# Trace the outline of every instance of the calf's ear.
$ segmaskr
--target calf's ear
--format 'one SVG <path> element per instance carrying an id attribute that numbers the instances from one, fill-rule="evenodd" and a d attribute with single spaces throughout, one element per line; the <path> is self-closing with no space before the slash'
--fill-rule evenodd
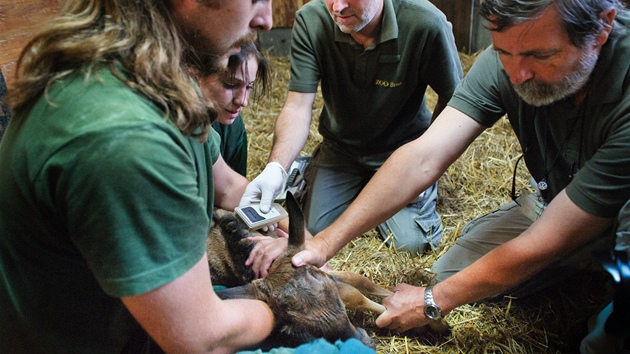
<path id="1" fill-rule="evenodd" d="M 299 204 L 291 192 L 287 192 L 286 197 L 286 206 L 288 211 L 289 219 L 289 246 L 301 247 L 304 243 L 305 235 L 304 227 L 305 229 L 305 224 L 304 215 Z"/>
<path id="2" fill-rule="evenodd" d="M 224 289 L 216 292 L 219 297 L 224 300 L 227 299 L 257 299 L 257 290 L 255 285 L 251 283 L 241 286 L 233 287 Z"/>

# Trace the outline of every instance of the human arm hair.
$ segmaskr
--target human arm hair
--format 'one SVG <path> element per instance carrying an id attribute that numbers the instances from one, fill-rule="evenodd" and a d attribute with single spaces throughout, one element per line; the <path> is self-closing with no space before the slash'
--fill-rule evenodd
<path id="1" fill-rule="evenodd" d="M 261 301 L 244 299 L 230 300 L 221 300 L 212 289 L 208 264 L 205 255 L 196 265 L 174 281 L 143 294 L 122 298 L 123 303 L 138 322 L 166 353 L 229 353 L 252 346 L 262 341 L 270 334 L 274 324 L 274 317 L 268 306 Z"/>
<path id="2" fill-rule="evenodd" d="M 291 164 L 295 159 L 303 148 L 309 135 L 315 93 L 305 93 L 294 91 L 289 91 L 283 107 L 276 120 L 273 147 L 269 158 L 269 162 L 278 162 L 284 167 L 285 171 L 289 169 Z"/>
<path id="3" fill-rule="evenodd" d="M 334 256 L 342 247 L 356 237 L 375 227 L 393 215 L 436 181 L 444 172 L 466 149 L 469 145 L 485 128 L 473 119 L 451 107 L 447 107 L 422 136 L 396 150 L 371 179 L 356 199 L 340 217 L 330 226 L 316 235 L 312 241 L 319 243 L 319 247 L 328 249 L 322 250 L 327 260 Z"/>
<path id="4" fill-rule="evenodd" d="M 512 288 L 535 274 L 552 263 L 561 259 L 604 232 L 612 224 L 612 219 L 591 215 L 576 205 L 563 190 L 554 198 L 540 218 L 524 232 L 515 238 L 496 248 L 469 266 L 434 287 L 434 299 L 446 313 L 458 306 L 496 296 Z"/>

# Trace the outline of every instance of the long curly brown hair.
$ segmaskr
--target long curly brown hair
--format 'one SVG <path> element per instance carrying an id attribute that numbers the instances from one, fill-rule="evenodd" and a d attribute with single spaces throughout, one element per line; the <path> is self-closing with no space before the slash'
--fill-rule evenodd
<path id="1" fill-rule="evenodd" d="M 42 95 L 46 95 L 49 87 L 55 81 L 84 70 L 87 78 L 104 66 L 109 67 L 116 76 L 131 88 L 139 91 L 164 110 L 166 119 L 171 119 L 184 134 L 199 137 L 202 141 L 206 139 L 214 112 L 199 96 L 187 71 L 184 55 L 184 43 L 172 17 L 169 2 L 162 0 L 69 0 L 53 20 L 25 46 L 18 61 L 16 78 L 7 98 L 15 119 L 24 119 L 28 111 Z"/>

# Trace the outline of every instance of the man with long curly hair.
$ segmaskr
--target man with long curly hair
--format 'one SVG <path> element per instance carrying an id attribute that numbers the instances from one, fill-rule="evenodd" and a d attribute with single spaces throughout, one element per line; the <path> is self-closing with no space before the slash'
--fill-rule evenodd
<path id="1" fill-rule="evenodd" d="M 13 117 L 0 145 L 0 339 L 3 352 L 22 353 L 92 352 L 96 353 L 145 352 L 230 352 L 257 344 L 269 334 L 275 321 L 267 305 L 255 300 L 220 300 L 213 291 L 204 250 L 213 205 L 234 207 L 239 202 L 214 193 L 213 164 L 219 160 L 217 134 L 209 127 L 216 116 L 211 104 L 200 96 L 189 74 L 192 70 L 209 73 L 229 52 L 237 52 L 240 45 L 252 41 L 257 31 L 271 28 L 271 0 L 69 0 L 57 16 L 25 46 L 18 64 L 17 75 L 8 97 Z"/>

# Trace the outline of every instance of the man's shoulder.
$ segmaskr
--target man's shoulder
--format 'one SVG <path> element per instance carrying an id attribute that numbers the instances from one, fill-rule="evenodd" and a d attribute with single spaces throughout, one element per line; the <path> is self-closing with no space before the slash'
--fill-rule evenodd
<path id="1" fill-rule="evenodd" d="M 324 2 L 320 0 L 315 0 L 307 3 L 296 12 L 296 20 L 293 27 L 294 31 L 294 36 L 292 40 L 298 40 L 295 37 L 295 33 L 301 33 L 301 36 L 306 36 L 312 40 L 320 40 L 323 36 L 329 38 L 333 37 L 336 26 Z"/>
<path id="2" fill-rule="evenodd" d="M 93 122 L 97 121 L 99 117 L 106 116 L 109 125 L 119 119 L 123 119 L 127 121 L 137 119 L 156 119 L 163 121 L 164 113 L 144 95 L 121 80 L 123 76 L 119 73 L 115 74 L 109 69 L 103 68 L 87 75 L 80 73 L 67 77 L 54 84 L 46 98 L 44 107 L 49 114 L 63 114 L 66 119 L 71 119 L 76 116 L 80 119 L 81 115 L 89 112 Z"/>
<path id="3" fill-rule="evenodd" d="M 434 29 L 441 28 L 441 23 L 449 22 L 444 13 L 428 0 L 389 0 L 392 4 L 399 26 L 407 26 L 411 28 Z"/>
<path id="4" fill-rule="evenodd" d="M 296 15 L 326 15 L 330 16 L 326 5 L 323 0 L 314 0 L 305 4 L 297 10 Z"/>
<path id="5" fill-rule="evenodd" d="M 39 136 L 38 140 L 52 153 L 63 146 L 70 148 L 85 141 L 104 141 L 125 135 L 159 136 L 160 141 L 174 138 L 178 132 L 174 124 L 165 118 L 165 113 L 147 98 L 121 81 L 108 70 L 101 70 L 88 76 L 80 74 L 66 77 L 52 85 L 48 94 L 40 98 L 25 121 L 25 128 Z M 57 132 L 53 135 L 46 132 Z"/>
<path id="6" fill-rule="evenodd" d="M 385 0 L 391 2 L 398 15 L 403 15 L 407 12 L 399 12 L 399 10 L 416 11 L 426 13 L 427 16 L 445 17 L 444 13 L 438 8 L 429 0 Z"/>

